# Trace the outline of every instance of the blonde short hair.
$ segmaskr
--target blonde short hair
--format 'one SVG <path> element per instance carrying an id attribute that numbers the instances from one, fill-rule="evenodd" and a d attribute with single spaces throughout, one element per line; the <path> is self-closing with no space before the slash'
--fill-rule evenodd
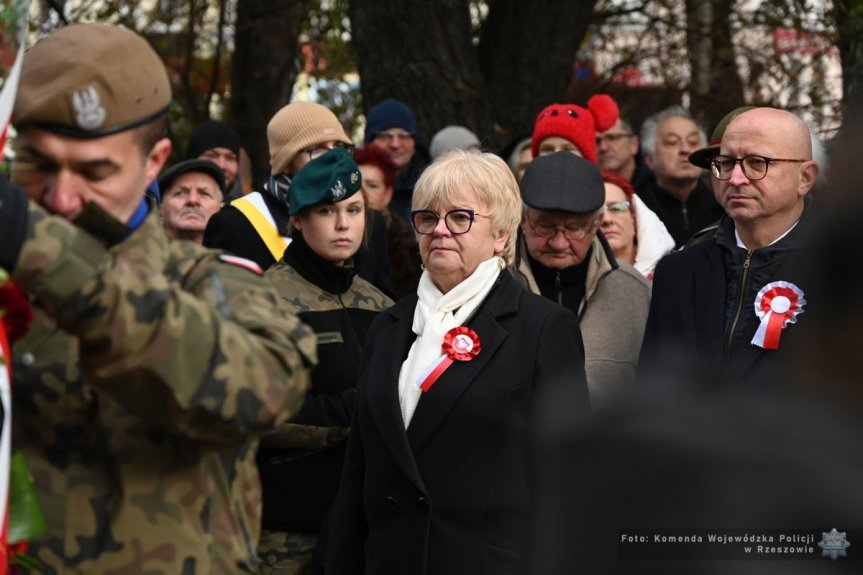
<path id="1" fill-rule="evenodd" d="M 495 154 L 459 149 L 444 154 L 426 168 L 415 185 L 412 200 L 412 210 L 429 209 L 453 202 L 456 195 L 468 187 L 487 208 L 493 232 L 502 231 L 508 232 L 509 236 L 503 252 L 499 254 L 509 266 L 514 259 L 517 230 L 521 220 L 522 206 L 519 188 L 514 176 L 505 162 Z"/>

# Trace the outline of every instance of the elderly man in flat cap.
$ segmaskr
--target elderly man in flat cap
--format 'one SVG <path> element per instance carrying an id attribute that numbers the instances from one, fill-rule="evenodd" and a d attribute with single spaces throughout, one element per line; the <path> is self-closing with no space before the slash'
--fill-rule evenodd
<path id="1" fill-rule="evenodd" d="M 528 166 L 521 183 L 522 199 L 525 206 L 513 274 L 529 289 L 571 309 L 579 318 L 584 344 L 585 365 L 592 404 L 602 403 L 634 382 L 639 350 L 646 321 L 650 295 L 649 285 L 641 274 L 628 264 L 617 262 L 599 227 L 605 205 L 605 194 L 603 178 L 594 164 L 568 151 L 559 151 L 533 160 Z"/>
<path id="2" fill-rule="evenodd" d="M 226 190 L 226 182 L 222 171 L 218 165 L 209 160 L 191 159 L 176 164 L 159 176 L 158 182 L 161 193 L 160 211 L 166 234 L 173 239 L 187 240 L 202 246 L 204 233 L 209 218 L 220 209 Z"/>
<path id="3" fill-rule="evenodd" d="M 157 209 L 144 193 L 170 154 L 171 144 L 165 136 L 171 90 L 164 64 L 143 38 L 121 27 L 102 24 L 69 25 L 39 41 L 25 56 L 13 119 L 18 134 L 13 176 L 22 190 L 0 181 L 0 265 L 31 297 L 34 319 L 28 333 L 14 343 L 13 446 L 25 457 L 46 522 L 46 532 L 30 541 L 29 551 L 39 573 L 257 573 L 258 560 L 254 551 L 260 528 L 260 489 L 254 458 L 257 439 L 287 420 L 302 403 L 316 341 L 296 317 L 283 309 L 276 294 L 250 263 L 184 242 L 172 242 L 164 235 Z"/>

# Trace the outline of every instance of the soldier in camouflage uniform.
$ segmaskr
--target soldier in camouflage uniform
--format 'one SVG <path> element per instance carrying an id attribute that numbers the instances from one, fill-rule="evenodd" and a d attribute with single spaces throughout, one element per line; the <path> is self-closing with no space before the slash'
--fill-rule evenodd
<path id="1" fill-rule="evenodd" d="M 258 458 L 263 487 L 263 531 L 259 552 L 264 563 L 264 574 L 314 574 L 320 572 L 312 557 L 324 519 L 337 490 L 355 401 L 355 389 L 366 331 L 378 312 L 392 305 L 392 301 L 370 283 L 358 276 L 352 259 L 363 241 L 367 214 L 362 193 L 360 172 L 345 148 L 337 148 L 309 162 L 293 179 L 289 200 L 294 239 L 281 260 L 265 273 L 291 310 L 317 333 L 320 364 L 314 369 L 309 393 L 298 415 L 262 441 Z"/>
<path id="2" fill-rule="evenodd" d="M 68 26 L 38 42 L 25 57 L 13 120 L 18 132 L 13 175 L 31 201 L 5 181 L 0 186 L 0 265 L 31 295 L 35 318 L 27 335 L 13 346 L 13 446 L 24 453 L 47 524 L 45 535 L 31 542 L 29 553 L 39 563 L 34 572 L 46 574 L 188 574 L 259 573 L 255 550 L 260 530 L 260 483 L 254 460 L 257 439 L 286 421 L 300 407 L 316 353 L 314 336 L 283 305 L 253 264 L 184 242 L 169 242 L 145 190 L 169 156 L 171 144 L 164 136 L 171 93 L 165 66 L 143 38 L 117 26 L 87 24 Z"/>

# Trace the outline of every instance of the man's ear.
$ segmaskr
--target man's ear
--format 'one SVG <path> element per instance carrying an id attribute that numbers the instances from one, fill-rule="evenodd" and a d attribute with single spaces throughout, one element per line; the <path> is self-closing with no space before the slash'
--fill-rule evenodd
<path id="1" fill-rule="evenodd" d="M 798 193 L 799 197 L 803 197 L 807 195 L 816 182 L 821 169 L 815 161 L 808 161 L 801 164 L 800 177 L 800 183 L 798 189 Z"/>
<path id="2" fill-rule="evenodd" d="M 156 179 L 167 161 L 172 149 L 172 144 L 170 139 L 166 138 L 162 138 L 151 148 L 146 157 L 146 169 L 147 182 L 151 182 Z"/>
<path id="3" fill-rule="evenodd" d="M 652 155 L 645 153 L 644 152 L 643 157 L 645 165 L 652 170 L 653 170 L 654 166 L 653 165 L 653 159 Z"/>

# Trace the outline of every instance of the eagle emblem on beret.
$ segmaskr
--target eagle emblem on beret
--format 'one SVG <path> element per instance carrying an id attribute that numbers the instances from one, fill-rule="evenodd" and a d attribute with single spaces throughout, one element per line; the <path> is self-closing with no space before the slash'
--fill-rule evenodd
<path id="1" fill-rule="evenodd" d="M 341 180 L 337 180 L 335 185 L 331 187 L 330 191 L 333 202 L 337 202 L 341 200 L 347 193 L 347 189 Z"/>
<path id="2" fill-rule="evenodd" d="M 97 90 L 92 86 L 88 86 L 87 88 L 74 92 L 72 96 L 72 103 L 76 113 L 76 121 L 81 128 L 87 130 L 93 130 L 100 127 L 104 123 L 107 113 L 101 102 L 101 98 Z"/>

